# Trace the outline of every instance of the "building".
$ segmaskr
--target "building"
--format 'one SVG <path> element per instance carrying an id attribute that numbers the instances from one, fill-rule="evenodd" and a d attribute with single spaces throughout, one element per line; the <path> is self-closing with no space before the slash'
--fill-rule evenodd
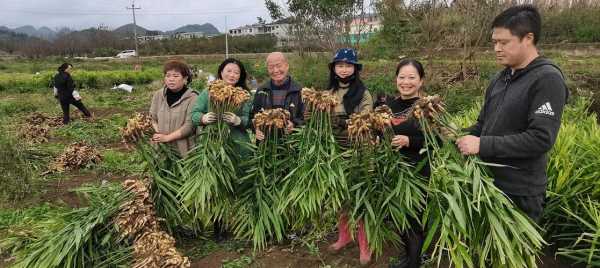
<path id="1" fill-rule="evenodd" d="M 350 23 L 349 27 L 350 27 L 349 35 L 351 43 L 361 43 L 367 41 L 371 36 L 377 32 L 383 27 L 382 23 L 380 19 L 377 15 L 373 14 L 366 14 L 363 16 L 358 16 L 353 19 Z"/>
<path id="2" fill-rule="evenodd" d="M 177 33 L 172 36 L 177 39 L 186 39 L 201 38 L 206 36 L 204 32 L 180 32 L 182 33 Z"/>
<path id="3" fill-rule="evenodd" d="M 171 37 L 168 35 L 163 35 L 161 34 L 157 35 L 137 36 L 139 42 L 142 43 L 150 41 L 161 40 L 169 39 Z"/>
<path id="4" fill-rule="evenodd" d="M 289 45 L 290 39 L 289 29 L 291 24 L 289 19 L 285 19 L 267 24 L 257 24 L 247 25 L 235 28 L 229 30 L 229 36 L 248 36 L 269 35 L 274 35 L 277 39 L 277 47 L 284 47 Z"/>

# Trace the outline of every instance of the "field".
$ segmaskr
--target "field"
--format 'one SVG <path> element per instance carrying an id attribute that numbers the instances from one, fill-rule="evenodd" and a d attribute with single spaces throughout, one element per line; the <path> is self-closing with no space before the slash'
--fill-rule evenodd
<path id="1" fill-rule="evenodd" d="M 81 186 L 120 182 L 143 177 L 145 167 L 141 155 L 121 142 L 119 130 L 135 112 L 148 111 L 152 92 L 161 88 L 162 63 L 166 58 L 147 58 L 142 60 L 142 71 L 133 71 L 135 61 L 105 60 L 72 60 L 75 69 L 74 78 L 81 91 L 83 101 L 93 114 L 93 119 L 83 119 L 75 108 L 71 108 L 73 122 L 67 126 L 49 126 L 47 141 L 33 142 L 35 135 L 27 136 L 26 120 L 36 113 L 51 117 L 61 116 L 61 110 L 49 86 L 50 78 L 63 59 L 27 60 L 0 60 L 0 145 L 3 151 L 1 171 L 8 174 L 22 172 L 21 180 L 0 180 L 0 242 L 14 224 L 44 219 L 51 214 L 87 206 L 73 190 Z M 192 267 L 358 267 L 358 247 L 352 246 L 338 254 L 327 253 L 326 246 L 335 239 L 334 226 L 330 224 L 329 232 L 289 238 L 282 243 L 269 245 L 265 251 L 253 252 L 251 241 L 231 239 L 220 243 L 213 242 L 209 231 L 195 235 L 183 234 L 177 238 L 177 248 L 192 260 Z M 457 78 L 459 67 L 458 59 L 450 54 L 422 60 L 427 66 L 426 91 L 431 94 L 440 94 L 445 100 L 451 113 L 458 115 L 466 113 L 480 102 L 488 80 L 498 69 L 490 53 L 481 53 L 470 66 L 470 76 L 465 79 Z M 556 50 L 546 53 L 561 66 L 568 82 L 572 97 L 571 105 L 578 97 L 591 100 L 590 113 L 600 114 L 600 54 L 575 56 Z M 310 55 L 302 57 L 293 54 L 290 58 L 290 68 L 293 77 L 304 85 L 322 88 L 326 82 L 328 55 Z M 369 59 L 364 62 L 364 71 L 361 75 L 369 89 L 376 94 L 394 92 L 394 74 L 396 61 L 389 59 Z M 74 142 L 84 142 L 98 151 L 101 160 L 78 169 L 61 172 L 48 172 L 53 160 Z M 208 73 L 214 74 L 220 61 L 218 57 L 191 57 L 183 57 L 197 69 L 203 71 L 192 85 L 195 89 L 205 88 L 204 80 Z M 242 59 L 250 75 L 256 77 L 259 83 L 267 78 L 264 55 L 244 55 Z M 549 247 L 545 256 L 539 261 L 540 267 L 571 267 L 573 260 L 553 257 L 553 249 Z M 384 253 L 369 267 L 386 267 L 402 249 L 389 246 L 384 248 Z M 10 253 L 1 251 L 0 243 L 0 267 L 9 266 L 14 260 Z M 113 85 L 122 83 L 134 84 L 134 93 L 110 89 Z"/>

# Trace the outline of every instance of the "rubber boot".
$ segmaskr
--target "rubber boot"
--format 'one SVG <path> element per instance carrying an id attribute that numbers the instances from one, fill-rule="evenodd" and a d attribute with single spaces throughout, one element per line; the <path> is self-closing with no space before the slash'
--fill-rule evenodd
<path id="1" fill-rule="evenodd" d="M 362 265 L 366 265 L 370 263 L 371 259 L 372 252 L 369 248 L 367 237 L 363 221 L 362 220 L 358 222 L 358 234 L 357 234 L 360 253 L 360 264 Z"/>
<path id="2" fill-rule="evenodd" d="M 348 222 L 348 218 L 346 214 L 340 214 L 338 221 L 338 241 L 333 244 L 329 246 L 329 250 L 333 252 L 336 252 L 340 250 L 349 244 L 352 240 L 351 234 L 349 228 Z"/>

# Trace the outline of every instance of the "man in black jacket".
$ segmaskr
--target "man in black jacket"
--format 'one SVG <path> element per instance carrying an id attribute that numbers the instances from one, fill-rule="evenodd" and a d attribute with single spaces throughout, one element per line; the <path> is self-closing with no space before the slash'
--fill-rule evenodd
<path id="1" fill-rule="evenodd" d="M 284 54 L 280 52 L 274 52 L 268 55 L 266 61 L 268 73 L 271 79 L 259 87 L 256 92 L 254 97 L 253 106 L 250 116 L 251 120 L 254 115 L 264 109 L 268 109 L 281 108 L 289 111 L 291 117 L 286 128 L 289 133 L 293 128 L 304 124 L 304 105 L 301 96 L 301 86 L 293 80 L 289 74 L 289 64 Z M 260 131 L 256 130 L 256 138 L 261 141 L 264 137 Z"/>
<path id="2" fill-rule="evenodd" d="M 91 117 L 91 113 L 87 109 L 81 101 L 79 96 L 77 100 L 73 95 L 75 87 L 74 82 L 70 74 L 71 70 L 74 67 L 68 63 L 64 63 L 58 68 L 58 72 L 54 78 L 54 86 L 57 90 L 57 97 L 60 103 L 63 114 L 63 124 L 68 124 L 70 121 L 70 106 L 71 104 L 75 106 L 87 117 Z"/>
<path id="3" fill-rule="evenodd" d="M 486 91 L 484 104 L 475 125 L 470 128 L 470 134 L 457 140 L 458 149 L 465 155 L 479 154 L 483 161 L 503 165 L 502 167 L 490 167 L 497 187 L 506 193 L 509 198 L 526 214 L 535 221 L 540 221 L 544 203 L 547 180 L 546 170 L 548 153 L 554 144 L 559 130 L 561 117 L 568 93 L 561 70 L 549 60 L 539 55 L 536 46 L 541 30 L 541 18 L 536 8 L 529 5 L 521 5 L 509 8 L 496 17 L 492 25 L 493 30 L 492 37 L 497 62 L 507 67 L 494 77 Z"/>

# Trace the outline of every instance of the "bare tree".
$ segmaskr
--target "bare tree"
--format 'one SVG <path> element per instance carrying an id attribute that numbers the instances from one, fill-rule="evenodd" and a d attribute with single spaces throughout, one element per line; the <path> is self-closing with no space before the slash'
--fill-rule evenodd
<path id="1" fill-rule="evenodd" d="M 332 50 L 338 47 L 341 40 L 348 39 L 351 21 L 359 15 L 364 13 L 364 5 L 363 0 L 287 0 L 285 8 L 280 6 L 272 0 L 266 0 L 265 4 L 269 11 L 272 18 L 279 19 L 283 17 L 282 9 L 286 9 L 293 24 L 290 30 L 298 49 L 302 52 L 314 47 L 322 49 Z"/>

